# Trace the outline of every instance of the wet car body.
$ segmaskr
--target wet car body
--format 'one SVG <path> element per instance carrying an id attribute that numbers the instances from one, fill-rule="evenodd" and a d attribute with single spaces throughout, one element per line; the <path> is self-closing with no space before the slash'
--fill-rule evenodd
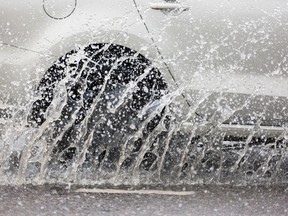
<path id="1" fill-rule="evenodd" d="M 274 136 L 285 136 L 288 112 L 286 107 L 288 91 L 287 79 L 288 62 L 287 58 L 288 6 L 285 1 L 277 0 L 240 1 L 212 0 L 203 1 L 189 0 L 170 1 L 152 0 L 148 2 L 143 0 L 108 0 L 93 1 L 83 0 L 79 1 L 67 0 L 59 2 L 51 0 L 38 1 L 34 0 L 16 1 L 1 1 L 0 64 L 1 83 L 0 87 L 1 109 L 4 110 L 13 105 L 23 106 L 34 97 L 34 92 L 44 73 L 57 59 L 72 50 L 86 47 L 92 44 L 117 44 L 135 51 L 149 59 L 160 71 L 168 85 L 170 92 L 177 92 L 177 106 L 181 106 L 183 127 L 194 130 L 195 126 L 200 131 L 210 130 L 211 126 L 234 136 L 245 136 L 256 130 L 259 135 Z M 195 112 L 200 121 L 195 120 Z"/>

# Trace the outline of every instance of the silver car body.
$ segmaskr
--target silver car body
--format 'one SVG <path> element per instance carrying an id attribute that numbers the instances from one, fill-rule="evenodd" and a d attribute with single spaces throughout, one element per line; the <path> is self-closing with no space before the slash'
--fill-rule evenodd
<path id="1" fill-rule="evenodd" d="M 172 92 L 177 91 L 181 97 L 177 98 L 183 105 L 183 116 L 195 111 L 209 122 L 216 121 L 224 131 L 248 134 L 256 125 L 261 126 L 262 131 L 269 132 L 274 135 L 285 132 L 285 123 L 288 119 L 287 101 L 288 91 L 288 61 L 287 57 L 288 49 L 288 6 L 286 1 L 282 0 L 180 0 L 176 1 L 172 0 L 96 0 L 63 0 L 59 1 L 53 0 L 0 0 L 0 105 L 3 107 L 11 105 L 22 105 L 34 98 L 34 90 L 45 71 L 61 56 L 73 49 L 86 46 L 93 43 L 113 43 L 123 45 L 139 52 L 151 60 L 161 71 Z M 216 118 L 215 113 L 222 109 L 220 117 Z M 237 115 L 236 119 L 229 119 L 230 115 Z M 189 127 L 189 119 L 184 123 Z M 237 124 L 240 118 L 242 124 Z M 227 109 L 229 114 L 225 117 Z"/>

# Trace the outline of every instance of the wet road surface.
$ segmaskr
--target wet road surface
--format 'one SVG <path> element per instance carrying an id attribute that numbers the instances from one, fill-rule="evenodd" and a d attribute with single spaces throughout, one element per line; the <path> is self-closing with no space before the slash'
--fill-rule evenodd
<path id="1" fill-rule="evenodd" d="M 78 192 L 73 189 L 68 190 L 59 186 L 55 187 L 26 187 L 22 186 L 18 187 L 4 186 L 0 186 L 0 215 L 6 216 L 11 215 L 138 215 L 136 216 L 144 215 L 288 215 L 288 186 L 254 187 L 206 186 L 194 186 L 187 188 L 185 193 L 169 192 L 166 195 L 162 190 L 159 194 L 156 189 L 145 194 L 140 192 L 124 193 L 119 190 L 109 189 L 107 194 L 104 189 L 99 189 L 93 193 L 89 193 L 79 192 L 83 189 L 78 189 Z"/>

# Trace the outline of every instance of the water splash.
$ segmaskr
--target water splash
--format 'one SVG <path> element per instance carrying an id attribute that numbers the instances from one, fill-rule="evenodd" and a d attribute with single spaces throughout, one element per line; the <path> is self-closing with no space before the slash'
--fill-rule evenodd
<path id="1" fill-rule="evenodd" d="M 83 50 L 72 56 L 68 63 L 73 65 L 70 75 L 60 80 L 54 89 L 53 100 L 43 115 L 46 120 L 36 127 L 27 123 L 29 112 L 39 98 L 39 94 L 25 107 L 17 108 L 14 114 L 1 125 L 1 134 L 0 144 L 1 148 L 0 161 L 1 184 L 39 184 L 52 183 L 90 185 L 109 183 L 114 185 L 125 184 L 163 184 L 167 185 L 188 184 L 270 184 L 287 183 L 288 179 L 287 134 L 285 129 L 280 136 L 274 137 L 261 135 L 261 125 L 265 119 L 266 109 L 254 113 L 249 117 L 254 126 L 249 132 L 247 136 L 231 136 L 221 130 L 221 125 L 227 121 L 234 122 L 236 117 L 238 123 L 247 116 L 239 117 L 239 113 L 257 99 L 256 94 L 236 100 L 235 96 L 223 93 L 206 92 L 196 92 L 200 97 L 195 97 L 192 105 L 185 112 L 184 105 L 176 102 L 182 97 L 183 92 L 191 88 L 186 86 L 173 92 L 167 92 L 155 100 L 148 102 L 139 109 L 131 109 L 131 100 L 134 91 L 142 90 L 145 94 L 151 91 L 145 86 L 139 87 L 154 69 L 148 65 L 141 75 L 123 85 L 111 82 L 114 70 L 124 62 L 137 60 L 138 52 L 129 57 L 118 58 L 107 72 L 97 94 L 89 104 L 89 109 L 83 110 L 85 106 L 85 97 L 89 99 L 89 73 L 87 65 L 100 63 L 92 59 L 103 50 L 107 50 L 109 45 L 103 47 L 91 56 L 83 64 Z M 266 105 L 266 107 L 278 100 L 278 98 L 272 98 Z M 66 65 L 61 61 L 60 68 Z M 85 118 L 80 117 L 85 112 Z M 186 128 L 187 122 L 191 126 Z"/>
<path id="2" fill-rule="evenodd" d="M 162 106 L 171 105 L 171 111 L 165 113 L 170 117 L 169 128 L 165 127 L 165 118 L 163 118 L 156 128 L 144 138 L 143 133 L 149 119 L 130 134 L 124 134 L 116 146 L 107 145 L 101 146 L 96 150 L 97 154 L 93 160 L 87 161 L 87 156 L 92 143 L 96 142 L 97 126 L 90 128 L 89 117 L 77 127 L 78 134 L 74 143 L 70 145 L 76 148 L 78 153 L 69 163 L 57 164 L 50 163 L 51 157 L 54 153 L 53 149 L 64 135 L 71 125 L 67 124 L 66 128 L 54 139 L 53 123 L 57 117 L 57 113 L 44 124 L 37 128 L 33 128 L 25 126 L 25 118 L 21 118 L 23 122 L 17 126 L 13 125 L 13 118 L 2 126 L 1 133 L 1 184 L 24 184 L 65 183 L 91 185 L 104 183 L 117 184 L 163 184 L 168 185 L 204 183 L 209 184 L 271 184 L 286 183 L 288 176 L 288 164 L 287 145 L 281 137 L 269 141 L 264 138 L 257 140 L 257 127 L 246 137 L 241 140 L 228 140 L 223 133 L 217 131 L 217 127 L 201 135 L 197 131 L 202 122 L 195 123 L 194 127 L 189 131 L 182 128 L 185 120 L 179 121 L 172 118 L 173 109 L 169 100 L 167 104 L 161 102 Z M 195 115 L 194 109 L 190 109 L 189 116 Z M 160 108 L 153 111 L 159 113 Z M 94 115 L 91 110 L 90 117 Z"/>

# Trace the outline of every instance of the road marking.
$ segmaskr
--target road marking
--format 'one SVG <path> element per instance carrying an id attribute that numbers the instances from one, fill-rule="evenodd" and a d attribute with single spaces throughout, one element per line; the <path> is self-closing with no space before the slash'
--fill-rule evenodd
<path id="1" fill-rule="evenodd" d="M 196 193 L 193 191 L 174 191 L 156 190 L 131 190 L 113 189 L 101 189 L 93 188 L 95 189 L 82 188 L 78 188 L 80 189 L 76 189 L 75 192 L 82 193 L 99 193 L 118 194 L 147 194 L 168 195 L 185 196 L 189 195 L 193 195 Z"/>

